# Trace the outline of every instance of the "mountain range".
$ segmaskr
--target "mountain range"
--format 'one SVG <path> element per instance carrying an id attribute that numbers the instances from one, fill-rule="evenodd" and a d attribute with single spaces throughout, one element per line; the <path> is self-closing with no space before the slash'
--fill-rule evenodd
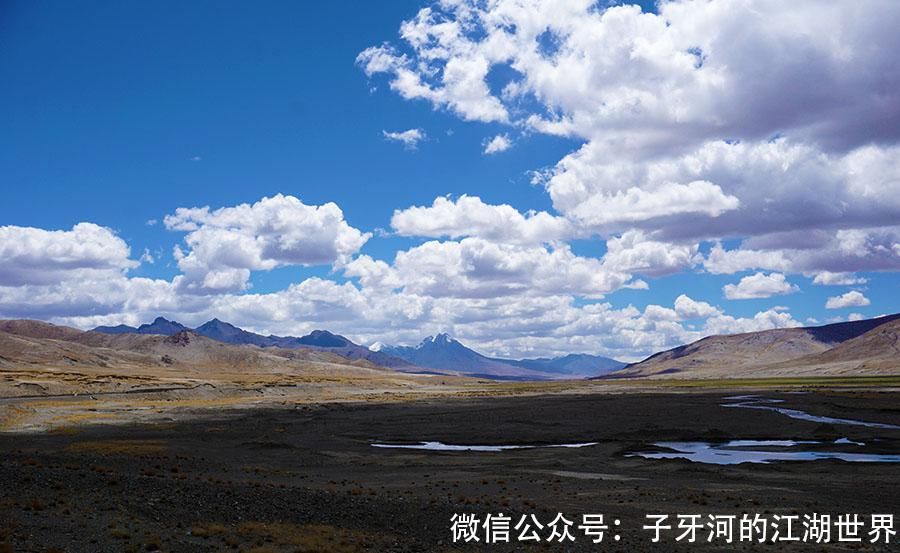
<path id="1" fill-rule="evenodd" d="M 361 359 L 377 365 L 405 372 L 417 372 L 422 370 L 401 359 L 377 352 L 372 351 L 365 347 L 357 345 L 345 337 L 322 330 L 316 330 L 303 337 L 286 337 L 271 335 L 266 336 L 250 332 L 218 319 L 213 319 L 197 327 L 193 331 L 206 338 L 233 345 L 254 345 L 262 348 L 309 349 L 322 349 L 352 360 Z M 177 322 L 168 320 L 158 316 L 153 322 L 136 327 L 121 325 L 113 327 L 101 326 L 94 328 L 95 332 L 110 334 L 122 334 L 171 335 L 189 328 Z"/>
<path id="2" fill-rule="evenodd" d="M 561 357 L 517 360 L 490 358 L 470 349 L 446 334 L 439 334 L 425 339 L 416 347 L 376 345 L 368 347 L 356 344 L 345 337 L 325 330 L 315 330 L 303 337 L 264 335 L 250 332 L 218 319 L 213 319 L 191 330 L 201 336 L 231 345 L 254 345 L 262 348 L 305 349 L 320 349 L 354 360 L 364 360 L 380 366 L 411 373 L 435 372 L 441 374 L 460 375 L 505 380 L 535 380 L 586 378 L 605 374 L 623 367 L 624 363 L 603 357 L 584 354 L 574 354 Z M 108 334 L 171 335 L 191 329 L 177 322 L 158 317 L 153 322 L 135 327 L 124 325 L 95 327 L 94 332 Z"/>
<path id="3" fill-rule="evenodd" d="M 872 319 L 831 324 L 822 326 L 778 329 L 739 334 L 710 336 L 695 342 L 657 353 L 640 362 L 628 365 L 607 378 L 717 378 L 799 376 L 805 375 L 832 376 L 898 374 L 900 367 L 900 313 Z"/>
<path id="4" fill-rule="evenodd" d="M 55 371 L 86 366 L 110 375 L 115 371 L 160 371 L 164 374 L 297 374 L 313 370 L 318 376 L 349 371 L 374 370 L 396 375 L 396 371 L 469 376 L 498 379 L 574 379 L 587 377 L 617 379 L 673 378 L 680 379 L 759 378 L 813 376 L 867 376 L 900 375 L 900 313 L 872 319 L 813 327 L 778 329 L 731 335 L 712 336 L 653 355 L 619 369 L 620 362 L 597 356 L 572 355 L 556 358 L 515 360 L 487 357 L 469 348 L 446 334 L 433 335 L 414 347 L 377 344 L 367 348 L 329 331 L 319 330 L 302 337 L 261 336 L 216 319 L 192 329 L 163 317 L 138 327 L 99 327 L 93 332 L 28 320 L 0 321 L 0 368 L 45 368 Z"/>
<path id="5" fill-rule="evenodd" d="M 515 380 L 540 379 L 585 378 L 606 374 L 621 368 L 626 364 L 608 358 L 584 354 L 574 354 L 561 357 L 516 360 L 487 357 L 465 346 L 445 333 L 426 338 L 416 346 L 389 346 L 381 344 L 374 346 L 376 350 L 405 360 L 417 366 L 439 370 L 450 371 L 468 376 Z"/>
<path id="6" fill-rule="evenodd" d="M 113 380 L 119 375 L 148 374 L 183 377 L 190 375 L 213 377 L 229 374 L 274 374 L 295 375 L 301 373 L 329 371 L 333 373 L 362 370 L 388 372 L 388 370 L 363 360 L 352 361 L 335 353 L 313 349 L 257 348 L 228 344 L 205 337 L 186 329 L 170 335 L 130 332 L 107 333 L 87 331 L 30 320 L 0 320 L 0 368 L 36 368 L 67 371 L 76 368 L 99 370 Z"/>

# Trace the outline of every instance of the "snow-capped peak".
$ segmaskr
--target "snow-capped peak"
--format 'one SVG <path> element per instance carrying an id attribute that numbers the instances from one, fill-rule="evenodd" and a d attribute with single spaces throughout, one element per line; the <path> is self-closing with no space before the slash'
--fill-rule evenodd
<path id="1" fill-rule="evenodd" d="M 379 352 L 383 350 L 386 346 L 383 342 L 377 341 L 370 345 L 368 349 L 373 352 Z"/>
<path id="2" fill-rule="evenodd" d="M 436 335 L 426 337 L 417 347 L 417 349 L 422 347 L 428 344 L 436 344 L 440 345 L 445 344 L 449 344 L 454 342 L 453 338 L 447 333 L 441 333 Z"/>

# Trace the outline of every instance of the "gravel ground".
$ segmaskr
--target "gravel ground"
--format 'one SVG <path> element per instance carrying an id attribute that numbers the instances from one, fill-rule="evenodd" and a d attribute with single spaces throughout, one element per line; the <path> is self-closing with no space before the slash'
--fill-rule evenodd
<path id="1" fill-rule="evenodd" d="M 468 551 L 569 551 L 786 550 L 785 544 L 763 545 L 711 543 L 676 544 L 672 533 L 660 545 L 649 542 L 653 534 L 643 529 L 646 514 L 759 514 L 765 516 L 820 513 L 900 514 L 900 464 L 828 461 L 725 466 L 702 465 L 680 460 L 649 460 L 627 455 L 650 448 L 653 441 L 725 441 L 735 439 L 799 439 L 829 441 L 843 438 L 866 443 L 870 452 L 900 453 L 900 431 L 799 421 L 771 411 L 723 408 L 723 394 L 632 394 L 443 400 L 385 404 L 335 404 L 229 411 L 163 424 L 76 427 L 44 434 L 0 434 L 0 553 L 4 551 Z M 514 519 L 533 514 L 546 525 L 560 512 L 579 525 L 583 514 L 604 514 L 608 523 L 621 520 L 597 546 L 574 526 L 575 542 L 522 544 L 493 544 L 453 543 L 450 518 L 458 512 L 483 517 L 503 513 Z M 900 393 L 848 392 L 768 395 L 786 400 L 783 405 L 821 415 L 900 424 Z M 372 442 L 415 443 L 423 440 L 458 444 L 549 444 L 599 442 L 584 448 L 540 448 L 490 452 L 436 452 L 372 447 Z M 863 544 L 798 547 L 810 551 L 897 550 L 897 546 Z"/>

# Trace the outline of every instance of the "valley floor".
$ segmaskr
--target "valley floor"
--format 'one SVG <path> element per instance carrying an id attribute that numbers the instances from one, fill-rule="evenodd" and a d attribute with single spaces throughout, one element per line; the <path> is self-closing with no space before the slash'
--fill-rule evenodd
<path id="1" fill-rule="evenodd" d="M 900 463 L 853 463 L 825 461 L 722 466 L 628 456 L 661 441 L 725 441 L 738 439 L 844 441 L 867 443 L 878 453 L 900 454 L 900 430 L 802 421 L 771 411 L 721 407 L 731 393 L 720 391 L 655 389 L 653 393 L 587 384 L 590 394 L 556 383 L 548 395 L 520 384 L 504 397 L 441 396 L 410 401 L 286 401 L 250 406 L 238 402 L 200 408 L 183 406 L 142 425 L 122 419 L 116 424 L 51 424 L 39 433 L 11 423 L 0 438 L 0 551 L 477 551 L 598 551 L 577 527 L 583 514 L 605 513 L 608 524 L 619 518 L 621 542 L 613 542 L 610 530 L 598 550 L 655 551 L 699 549 L 785 551 L 785 544 L 675 544 L 675 532 L 664 534 L 664 543 L 651 544 L 652 532 L 642 529 L 647 514 L 759 514 L 763 516 L 822 513 L 900 514 Z M 452 543 L 451 518 L 457 512 L 483 516 L 502 512 L 514 519 L 533 514 L 546 525 L 560 512 L 574 522 L 575 543 L 528 545 L 501 545 Z M 785 401 L 782 405 L 820 415 L 900 425 L 900 392 L 856 389 L 781 394 L 770 389 L 759 393 Z M 590 447 L 448 452 L 375 448 L 372 443 L 415 444 L 426 440 L 455 444 L 565 444 L 598 442 Z M 862 544 L 811 545 L 806 551 L 886 550 L 865 540 Z M 5 401 L 27 412 L 29 399 Z M 104 396 L 94 396 L 95 409 L 104 409 Z"/>

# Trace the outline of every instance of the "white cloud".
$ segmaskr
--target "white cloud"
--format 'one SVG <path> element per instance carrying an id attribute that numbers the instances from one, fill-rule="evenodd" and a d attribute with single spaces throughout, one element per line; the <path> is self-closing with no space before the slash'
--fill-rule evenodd
<path id="1" fill-rule="evenodd" d="M 243 290 L 247 287 L 252 270 L 267 270 L 290 265 L 337 265 L 347 262 L 371 236 L 352 227 L 345 222 L 341 209 L 333 203 L 310 207 L 294 197 L 280 194 L 254 203 L 222 208 L 212 211 L 208 208 L 178 208 L 174 214 L 166 216 L 164 222 L 168 229 L 186 231 L 185 242 L 189 250 L 184 251 L 176 245 L 174 255 L 183 274 L 177 278 L 177 284 L 185 290 L 201 293 L 212 293 Z"/>
<path id="2" fill-rule="evenodd" d="M 713 333 L 742 332 L 799 325 L 783 308 L 774 308 L 747 318 L 729 317 L 701 302 L 700 312 L 708 319 L 702 330 L 688 330 L 680 323 L 677 311 L 663 306 L 650 306 L 642 312 L 631 305 L 618 309 L 605 302 L 576 305 L 570 296 L 525 294 L 512 301 L 502 297 L 436 297 L 399 292 L 390 293 L 317 279 L 309 279 L 281 292 L 222 297 L 215 309 L 219 316 L 264 333 L 297 334 L 309 331 L 316 325 L 339 330 L 359 342 L 415 343 L 425 335 L 447 330 L 470 346 L 488 354 L 521 357 L 589 351 L 599 352 L 625 360 L 637 360 L 651 353 L 692 341 Z"/>
<path id="3" fill-rule="evenodd" d="M 77 224 L 70 230 L 46 230 L 32 227 L 0 226 L 0 286 L 17 286 L 27 284 L 46 284 L 58 282 L 75 277 L 88 278 L 100 275 L 117 274 L 137 266 L 137 262 L 130 259 L 130 250 L 127 244 L 111 230 L 92 223 L 83 222 Z"/>
<path id="4" fill-rule="evenodd" d="M 591 184 L 567 182 L 568 173 L 560 173 L 549 181 L 548 188 L 558 210 L 585 226 L 600 232 L 624 228 L 648 221 L 681 216 L 695 220 L 699 216 L 714 218 L 737 208 L 740 202 L 736 197 L 725 194 L 719 186 L 704 180 L 699 180 L 683 183 L 666 182 L 650 188 L 635 186 L 624 189 L 606 191 L 593 188 L 602 181 L 590 180 Z M 563 197 L 568 192 L 577 189 L 581 192 L 575 197 Z"/>
<path id="5" fill-rule="evenodd" d="M 848 321 L 858 321 L 863 320 L 866 318 L 860 313 L 850 313 L 847 318 Z"/>
<path id="6" fill-rule="evenodd" d="M 792 267 L 791 262 L 782 251 L 768 251 L 741 249 L 726 250 L 721 244 L 717 243 L 711 250 L 704 262 L 704 268 L 712 274 L 732 274 L 752 269 L 763 268 L 774 270 L 787 271 Z"/>
<path id="7" fill-rule="evenodd" d="M 900 169 L 883 161 L 900 154 L 900 148 L 863 147 L 849 153 L 829 154 L 811 146 L 784 139 L 753 143 L 730 143 L 720 140 L 705 141 L 686 153 L 634 157 L 598 142 L 591 142 L 561 160 L 545 185 L 558 211 L 598 230 L 629 224 L 655 230 L 673 237 L 711 238 L 741 236 L 758 236 L 829 227 L 864 228 L 896 223 L 900 218 Z M 626 207 L 633 209 L 625 216 L 616 211 Z"/>
<path id="8" fill-rule="evenodd" d="M 623 287 L 646 287 L 641 281 L 633 281 L 630 274 L 606 270 L 599 260 L 575 255 L 568 246 L 546 247 L 542 245 L 523 245 L 491 242 L 480 238 L 469 237 L 458 241 L 430 241 L 405 251 L 398 252 L 392 266 L 362 255 L 348 264 L 344 272 L 349 276 L 360 278 L 364 285 L 378 288 L 399 287 L 406 293 L 419 296 L 469 298 L 573 294 L 596 299 Z"/>
<path id="9" fill-rule="evenodd" d="M 537 244 L 500 244 L 472 237 L 455 242 L 429 242 L 398 253 L 392 264 L 362 254 L 343 267 L 344 275 L 354 280 L 342 283 L 322 278 L 309 278 L 279 291 L 261 294 L 222 292 L 198 295 L 180 285 L 184 274 L 171 281 L 129 277 L 115 264 L 92 275 L 73 271 L 52 282 L 6 283 L 0 286 L 0 317 L 34 317 L 88 329 L 99 324 L 139 324 L 160 315 L 194 326 L 216 316 L 256 332 L 299 335 L 316 328 L 328 328 L 360 342 L 410 343 L 428 334 L 446 330 L 485 353 L 515 356 L 554 355 L 576 352 L 596 352 L 631 361 L 712 333 L 787 326 L 795 323 L 784 310 L 772 309 L 748 318 L 732 318 L 707 303 L 680 295 L 671 306 L 649 306 L 642 311 L 630 305 L 616 309 L 609 303 L 589 300 L 611 290 L 642 285 L 628 275 L 608 271 L 600 260 L 578 256 L 565 246 L 555 248 Z M 201 210 L 168 221 L 171 227 L 201 229 L 218 213 Z M 701 330 L 685 326 L 682 321 L 706 319 Z M 242 215 L 230 221 L 247 221 Z"/>
<path id="10" fill-rule="evenodd" d="M 500 101 L 492 96 L 485 80 L 491 65 L 490 60 L 482 53 L 469 56 L 453 56 L 468 47 L 462 36 L 462 27 L 455 22 L 441 22 L 438 15 L 428 7 L 420 11 L 415 19 L 403 24 L 400 35 L 422 54 L 421 64 L 414 64 L 406 55 L 400 54 L 390 45 L 370 47 L 359 54 L 356 61 L 369 76 L 379 73 L 388 73 L 392 75 L 390 87 L 406 99 L 425 99 L 438 106 L 450 108 L 466 120 L 489 122 L 509 120 L 506 109 Z M 438 60 L 443 55 L 440 69 L 428 67 L 429 62 Z"/>
<path id="11" fill-rule="evenodd" d="M 633 272 L 651 276 L 661 276 L 678 272 L 694 264 L 698 249 L 697 244 L 678 244 L 655 241 L 641 231 L 628 231 L 621 236 L 607 240 L 607 252 L 603 258 L 603 264 L 607 269 L 622 272 Z"/>
<path id="12" fill-rule="evenodd" d="M 894 247 L 900 244 L 900 226 L 862 229 L 830 230 L 813 230 L 803 233 L 784 233 L 772 234 L 745 240 L 739 248 L 727 250 L 718 244 L 712 248 L 703 265 L 710 273 L 727 274 L 753 269 L 763 269 L 784 272 L 815 273 L 822 272 L 845 273 L 859 271 L 900 271 L 900 248 Z"/>
<path id="13" fill-rule="evenodd" d="M 483 153 L 488 155 L 505 151 L 512 147 L 512 142 L 507 134 L 498 134 L 489 140 L 485 141 Z"/>
<path id="14" fill-rule="evenodd" d="M 826 271 L 822 271 L 817 273 L 816 273 L 813 279 L 813 284 L 822 285 L 859 285 L 867 283 L 867 279 L 859 277 L 852 273 L 842 272 L 837 273 Z"/>
<path id="15" fill-rule="evenodd" d="M 454 238 L 473 236 L 508 243 L 550 243 L 574 237 L 576 233 L 570 222 L 566 219 L 543 212 L 528 212 L 523 214 L 507 204 L 497 205 L 485 204 L 479 197 L 464 195 L 455 200 L 445 197 L 437 197 L 431 206 L 416 206 L 394 212 L 390 224 L 399 235 L 439 238 L 445 237 Z"/>
<path id="16" fill-rule="evenodd" d="M 675 310 L 654 304 L 646 305 L 644 312 L 644 316 L 647 320 L 656 322 L 661 321 L 667 321 L 674 322 L 680 320 L 679 316 Z"/>
<path id="17" fill-rule="evenodd" d="M 611 236 L 642 229 L 659 242 L 694 243 L 704 240 L 744 239 L 740 249 L 715 252 L 706 263 L 709 271 L 730 273 L 750 269 L 810 273 L 900 269 L 900 167 L 895 163 L 900 151 L 900 71 L 890 53 L 900 48 L 900 5 L 870 0 L 854 3 L 770 0 L 672 1 L 659 3 L 659 14 L 642 13 L 638 6 L 599 7 L 589 0 L 561 3 L 548 0 L 460 0 L 429 6 L 401 25 L 399 44 L 374 46 L 357 58 L 367 75 L 388 74 L 392 88 L 407 98 L 419 98 L 454 111 L 464 119 L 506 123 L 537 132 L 569 136 L 584 143 L 540 176 L 557 212 L 579 226 L 581 232 Z M 809 238 L 822 239 L 822 247 L 809 245 Z"/>
<path id="18" fill-rule="evenodd" d="M 859 291 L 853 290 L 839 296 L 829 297 L 826 302 L 825 309 L 839 309 L 851 307 L 862 307 L 870 305 L 870 300 Z"/>
<path id="19" fill-rule="evenodd" d="M 388 73 L 393 88 L 406 98 L 421 98 L 452 109 L 465 118 L 486 121 L 504 120 L 522 97 L 535 97 L 549 112 L 526 112 L 521 116 L 536 128 L 598 140 L 622 136 L 634 147 L 649 148 L 703 140 L 712 135 L 741 139 L 768 139 L 773 128 L 833 147 L 849 148 L 869 142 L 873 134 L 882 140 L 897 138 L 899 113 L 890 109 L 900 76 L 890 53 L 900 47 L 893 25 L 900 19 L 900 7 L 874 0 L 852 4 L 805 1 L 785 3 L 776 0 L 704 2 L 676 1 L 661 3 L 658 14 L 642 13 L 638 6 L 617 6 L 599 10 L 588 0 L 562 4 L 545 0 L 499 0 L 488 4 L 463 0 L 427 7 L 400 27 L 405 51 L 391 45 L 374 46 L 359 54 L 358 61 L 368 75 Z M 508 66 L 515 71 L 498 97 L 487 84 L 488 71 L 494 66 Z M 542 51 L 541 38 L 549 34 L 558 45 L 553 52 Z M 789 82 L 792 95 L 782 93 Z"/>
<path id="20" fill-rule="evenodd" d="M 758 312 L 751 318 L 735 318 L 724 314 L 712 317 L 707 322 L 705 329 L 706 335 L 728 334 L 754 332 L 778 328 L 786 328 L 803 326 L 800 322 L 796 321 L 784 307 L 777 306 L 764 311 Z"/>
<path id="21" fill-rule="evenodd" d="M 415 128 L 402 131 L 391 132 L 384 130 L 381 132 L 386 140 L 398 142 L 402 143 L 407 149 L 416 149 L 419 143 L 427 138 L 425 133 L 422 129 Z"/>
<path id="22" fill-rule="evenodd" d="M 708 303 L 695 300 L 684 294 L 680 294 L 676 299 L 674 305 L 674 309 L 680 320 L 702 319 L 721 314 L 719 310 Z"/>
<path id="23" fill-rule="evenodd" d="M 783 295 L 793 293 L 799 290 L 798 286 L 792 284 L 787 281 L 785 275 L 778 273 L 767 274 L 760 272 L 753 275 L 746 276 L 741 279 L 737 285 L 733 284 L 728 284 L 723 287 L 724 296 L 728 299 L 743 299 L 766 298 L 776 295 Z"/>
<path id="24" fill-rule="evenodd" d="M 27 284 L 15 286 L 0 286 L 0 318 L 31 318 L 55 321 L 82 327 L 91 326 L 90 322 L 97 320 L 133 320 L 145 317 L 142 322 L 146 322 L 157 315 L 169 313 L 190 313 L 197 305 L 189 299 L 177 300 L 172 284 L 162 280 L 128 277 L 118 272 L 95 274 L 68 273 L 63 280 L 51 283 L 37 281 Z"/>

